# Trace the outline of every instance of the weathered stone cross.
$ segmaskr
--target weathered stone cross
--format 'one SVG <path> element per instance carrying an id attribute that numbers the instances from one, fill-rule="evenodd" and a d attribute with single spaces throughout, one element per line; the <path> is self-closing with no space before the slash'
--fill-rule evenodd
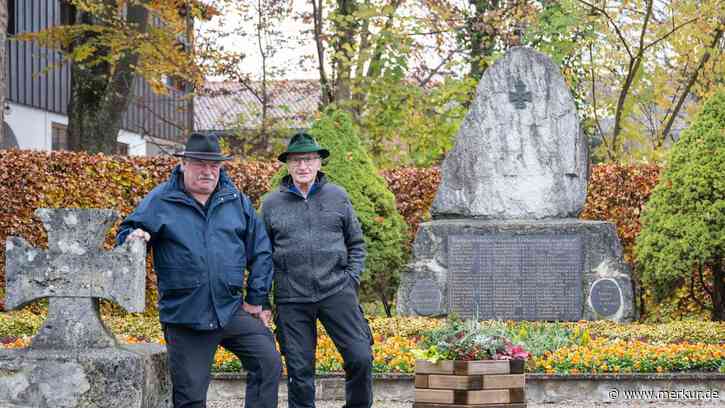
<path id="1" fill-rule="evenodd" d="M 516 109 L 525 109 L 526 105 L 526 102 L 532 102 L 531 92 L 526 90 L 526 85 L 520 78 L 516 80 L 515 86 L 516 92 L 509 92 L 509 99 L 514 105 Z"/>
<path id="2" fill-rule="evenodd" d="M 39 209 L 34 212 L 42 221 L 48 234 L 48 251 L 43 251 L 32 247 L 20 237 L 8 237 L 6 244 L 6 308 L 10 310 L 18 308 L 34 300 L 45 297 L 49 298 L 48 315 L 44 324 L 33 340 L 31 347 L 46 349 L 75 349 L 115 347 L 117 341 L 100 319 L 98 298 L 102 298 L 114 301 L 130 312 L 143 312 L 145 303 L 146 247 L 144 241 L 134 240 L 110 251 L 101 250 L 106 233 L 117 217 L 115 211 L 106 209 Z"/>

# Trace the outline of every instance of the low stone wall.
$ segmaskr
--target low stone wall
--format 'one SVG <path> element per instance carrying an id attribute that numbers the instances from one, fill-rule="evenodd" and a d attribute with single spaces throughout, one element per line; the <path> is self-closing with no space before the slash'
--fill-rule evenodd
<path id="1" fill-rule="evenodd" d="M 717 407 L 725 407 L 725 373 L 665 373 L 661 374 L 596 374 L 562 375 L 526 374 L 526 396 L 529 403 L 558 403 L 570 401 L 613 402 L 640 401 L 709 401 L 708 406 Z M 377 401 L 414 401 L 414 376 L 409 374 L 379 374 L 374 376 L 374 394 Z M 213 378 L 208 395 L 208 400 L 222 400 L 240 398 L 244 395 L 245 378 L 244 374 L 216 373 Z M 324 374 L 316 377 L 317 398 L 321 400 L 344 400 L 344 377 L 339 374 Z M 280 383 L 280 399 L 287 399 L 286 379 Z"/>

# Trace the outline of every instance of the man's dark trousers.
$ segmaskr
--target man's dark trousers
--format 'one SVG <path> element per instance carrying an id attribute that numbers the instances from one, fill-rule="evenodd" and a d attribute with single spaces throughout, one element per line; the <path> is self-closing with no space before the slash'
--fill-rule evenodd
<path id="1" fill-rule="evenodd" d="M 238 356 L 248 374 L 245 396 L 245 408 L 277 408 L 279 382 L 281 374 L 281 360 L 270 331 L 261 321 L 245 312 L 240 308 L 233 319 L 222 329 L 207 331 L 192 330 L 183 326 L 166 324 L 164 328 L 164 334 L 167 345 L 169 363 L 172 380 L 174 408 L 206 408 L 206 395 L 211 378 L 210 369 L 218 344 Z"/>
<path id="2" fill-rule="evenodd" d="M 349 284 L 339 292 L 319 302 L 313 303 L 281 303 L 277 305 L 276 323 L 278 340 L 286 361 L 288 373 L 288 396 L 289 408 L 315 408 L 315 355 L 317 335 L 316 319 L 319 319 L 343 358 L 345 374 L 346 404 L 343 408 L 370 408 L 372 404 L 372 337 L 369 326 L 359 305 L 356 291 L 352 278 Z"/>

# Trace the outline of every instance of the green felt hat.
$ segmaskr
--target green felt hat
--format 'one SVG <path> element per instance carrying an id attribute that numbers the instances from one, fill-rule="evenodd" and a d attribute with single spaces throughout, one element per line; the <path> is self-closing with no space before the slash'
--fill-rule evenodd
<path id="1" fill-rule="evenodd" d="M 293 153 L 308 153 L 317 152 L 323 160 L 329 156 L 329 151 L 321 147 L 310 134 L 303 132 L 298 132 L 291 137 L 286 151 L 282 153 L 278 156 L 278 160 L 286 163 L 288 154 Z"/>

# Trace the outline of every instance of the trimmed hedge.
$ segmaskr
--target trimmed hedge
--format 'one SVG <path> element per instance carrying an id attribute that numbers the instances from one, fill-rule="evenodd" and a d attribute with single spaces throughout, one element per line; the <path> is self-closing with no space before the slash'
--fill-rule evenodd
<path id="1" fill-rule="evenodd" d="M 46 237 L 40 221 L 33 217 L 33 211 L 40 207 L 88 207 L 115 208 L 124 218 L 145 194 L 158 183 L 165 180 L 177 161 L 170 157 L 155 157 L 151 158 L 96 155 L 71 152 L 36 152 L 13 150 L 0 150 L 0 196 L 6 197 L 4 205 L 0 207 L 0 242 L 4 243 L 7 236 L 21 236 L 34 245 L 45 246 Z M 599 165 L 593 167 L 589 187 L 589 195 L 581 218 L 610 220 L 615 223 L 627 257 L 631 263 L 634 240 L 639 232 L 639 215 L 659 176 L 659 167 L 652 165 Z M 411 241 L 420 222 L 428 218 L 428 211 L 440 181 L 440 171 L 436 167 L 427 169 L 403 168 L 388 170 L 381 173 L 397 200 L 397 209 L 411 227 Z M 278 162 L 234 161 L 227 162 L 226 168 L 235 182 L 257 205 L 261 196 L 270 189 L 270 180 L 279 168 Z M 149 263 L 148 288 L 148 306 L 155 304 L 155 280 Z M 0 279 L 4 279 L 4 244 L 0 252 Z M 107 245 L 110 249 L 117 224 L 108 236 Z"/>
<path id="2" fill-rule="evenodd" d="M 635 240 L 641 229 L 640 220 L 640 214 L 658 180 L 660 172 L 660 167 L 656 165 L 624 165 L 606 164 L 594 166 L 590 177 L 587 200 L 580 218 L 592 220 L 606 220 L 616 224 L 618 234 L 624 248 L 625 258 L 631 265 L 634 261 L 634 248 Z"/>
<path id="3" fill-rule="evenodd" d="M 20 236 L 35 246 L 47 247 L 47 238 L 41 222 L 32 214 L 36 208 L 53 207 L 113 208 L 119 212 L 120 217 L 111 230 L 105 244 L 107 249 L 112 248 L 116 230 L 121 221 L 154 186 L 167 179 L 178 160 L 172 157 L 155 157 L 151 158 L 97 155 L 72 152 L 43 152 L 15 150 L 0 150 L 0 197 L 5 197 L 5 203 L 0 208 L 0 241 L 3 245 L 0 251 L 0 278 L 4 283 L 5 263 L 5 241 L 8 236 Z M 263 193 L 269 189 L 268 181 L 279 167 L 277 163 L 229 161 L 225 167 L 234 181 L 256 204 Z M 151 260 L 149 256 L 147 280 L 147 310 L 155 308 L 156 299 L 155 282 Z M 1 298 L 4 299 L 4 285 Z"/>
<path id="4" fill-rule="evenodd" d="M 410 227 L 409 231 L 411 244 L 414 238 L 418 228 L 419 224 L 429 218 L 428 211 L 434 199 L 441 180 L 440 168 L 436 167 L 426 168 L 404 167 L 402 168 L 392 169 L 383 171 L 381 175 L 384 177 L 390 189 L 396 197 L 398 210 Z"/>

